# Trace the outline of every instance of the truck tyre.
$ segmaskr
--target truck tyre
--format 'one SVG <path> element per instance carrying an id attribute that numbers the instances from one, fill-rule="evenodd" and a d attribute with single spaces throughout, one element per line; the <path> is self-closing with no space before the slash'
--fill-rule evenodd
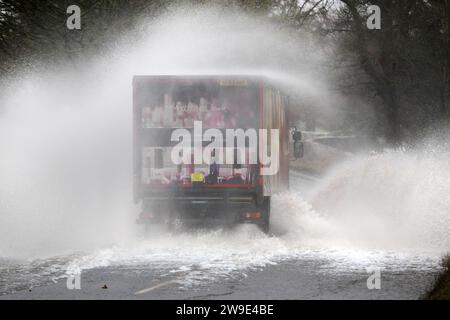
<path id="1" fill-rule="evenodd" d="M 270 197 L 264 197 L 264 202 L 260 205 L 261 219 L 260 223 L 258 225 L 261 231 L 267 234 L 269 233 L 270 225 Z"/>
<path id="2" fill-rule="evenodd" d="M 171 210 L 169 217 L 167 220 L 167 225 L 169 232 L 176 232 L 180 231 L 182 223 L 181 222 L 181 217 L 178 211 L 176 210 Z"/>

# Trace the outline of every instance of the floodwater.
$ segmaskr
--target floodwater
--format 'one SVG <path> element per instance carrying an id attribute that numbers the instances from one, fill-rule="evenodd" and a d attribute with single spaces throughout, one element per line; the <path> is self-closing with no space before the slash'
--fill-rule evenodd
<path id="1" fill-rule="evenodd" d="M 381 298 L 418 298 L 432 280 L 430 276 L 438 271 L 440 258 L 450 247 L 450 168 L 448 151 L 439 151 L 439 143 L 428 150 L 402 150 L 352 157 L 318 180 L 291 173 L 291 191 L 273 197 L 271 221 L 272 235 L 266 236 L 248 224 L 231 230 L 192 230 L 177 234 L 158 229 L 146 235 L 139 234 L 134 223 L 138 210 L 132 201 L 132 138 L 131 79 L 137 74 L 257 74 L 276 78 L 299 94 L 314 102 L 324 116 L 334 119 L 338 109 L 336 96 L 332 95 L 323 76 L 314 73 L 328 57 L 309 41 L 292 38 L 290 34 L 242 15 L 227 15 L 220 11 L 195 12 L 181 11 L 159 19 L 134 46 L 125 40 L 107 57 L 94 57 L 93 62 L 77 69 L 53 67 L 11 81 L 0 102 L 0 293 L 4 295 L 38 286 L 52 285 L 68 274 L 93 272 L 92 277 L 116 270 L 114 278 L 129 273 L 149 273 L 154 276 L 176 275 L 175 288 L 211 288 L 238 279 L 250 282 L 234 295 L 239 299 L 269 292 L 270 288 L 260 286 L 267 278 L 274 289 L 270 297 L 284 297 L 294 286 L 299 297 L 323 298 L 330 297 L 352 298 L 367 297 L 364 281 L 372 270 L 379 270 L 383 278 L 382 287 L 391 284 L 392 290 L 383 291 Z M 56 298 L 58 294 L 49 290 L 43 298 Z M 153 298 L 162 297 L 161 292 L 153 291 Z"/>
<path id="2" fill-rule="evenodd" d="M 289 298 L 348 298 L 417 299 L 430 287 L 434 276 L 438 270 L 442 251 L 448 243 L 448 234 L 442 224 L 449 221 L 439 217 L 437 229 L 424 232 L 414 228 L 418 224 L 425 227 L 423 222 L 410 219 L 421 219 L 422 215 L 414 216 L 410 209 L 419 205 L 402 202 L 401 206 L 408 210 L 402 218 L 389 201 L 392 190 L 379 187 L 374 175 L 392 173 L 399 157 L 404 157 L 402 165 L 405 174 L 410 174 L 406 166 L 408 157 L 405 153 L 395 153 L 362 158 L 340 167 L 338 171 L 323 179 L 311 179 L 307 176 L 291 171 L 291 191 L 274 197 L 272 217 L 272 235 L 266 236 L 250 225 L 243 225 L 231 230 L 188 230 L 175 234 L 156 228 L 148 234 L 140 234 L 125 241 L 89 251 L 79 252 L 38 259 L 24 260 L 1 258 L 0 263 L 0 291 L 6 298 L 8 294 L 38 286 L 52 285 L 68 275 L 90 273 L 97 276 L 103 274 L 112 281 L 132 273 L 140 277 L 164 278 L 168 276 L 174 284 L 170 295 L 159 296 L 156 290 L 150 298 L 180 298 L 180 293 L 187 288 L 201 292 L 207 288 L 216 288 L 240 279 L 241 288 L 233 292 L 232 298 L 288 298 L 287 293 L 295 290 L 296 294 Z M 382 288 L 375 297 L 366 286 L 366 279 L 377 271 L 381 272 Z M 374 197 L 378 200 L 382 196 L 388 205 L 385 209 L 393 212 L 380 212 L 380 222 L 375 216 L 369 198 Z M 396 187 L 395 182 L 402 177 L 391 176 L 391 188 Z M 434 226 L 431 216 L 426 215 L 428 226 Z M 49 291 L 42 298 L 58 298 Z M 413 191 L 412 198 L 422 202 Z M 386 221 L 386 215 L 398 214 Z M 372 197 L 363 196 L 370 189 Z M 368 205 L 364 208 L 358 201 L 364 201 Z M 358 214 L 351 221 L 349 214 Z M 341 208 L 348 210 L 341 216 Z M 359 170 L 364 171 L 365 182 Z M 383 196 L 374 192 L 387 192 Z M 316 212 L 314 206 L 324 211 Z M 434 177 L 435 186 L 440 182 Z M 380 171 L 379 166 L 386 166 Z M 268 290 L 265 295 L 261 290 Z M 272 283 L 269 287 L 263 286 Z"/>

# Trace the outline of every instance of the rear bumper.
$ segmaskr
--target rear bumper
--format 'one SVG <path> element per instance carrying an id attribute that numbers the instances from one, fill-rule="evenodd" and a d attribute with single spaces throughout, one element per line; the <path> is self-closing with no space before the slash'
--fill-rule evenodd
<path id="1" fill-rule="evenodd" d="M 187 190 L 177 190 L 169 192 L 148 194 L 142 201 L 142 212 L 137 222 L 142 223 L 162 222 L 177 219 L 184 222 L 196 224 L 220 224 L 229 225 L 241 223 L 258 223 L 261 219 L 262 215 L 258 216 L 258 202 L 260 197 L 255 190 L 232 190 L 228 189 L 220 190 L 203 190 L 200 188 L 190 188 Z"/>

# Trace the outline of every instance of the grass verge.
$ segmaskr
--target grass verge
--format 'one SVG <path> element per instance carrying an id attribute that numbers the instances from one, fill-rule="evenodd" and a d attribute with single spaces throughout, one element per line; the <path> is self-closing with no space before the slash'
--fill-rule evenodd
<path id="1" fill-rule="evenodd" d="M 426 294 L 425 299 L 432 300 L 450 300 L 450 255 L 447 256 L 442 259 L 442 265 L 443 269 L 437 277 L 433 287 L 430 291 Z"/>

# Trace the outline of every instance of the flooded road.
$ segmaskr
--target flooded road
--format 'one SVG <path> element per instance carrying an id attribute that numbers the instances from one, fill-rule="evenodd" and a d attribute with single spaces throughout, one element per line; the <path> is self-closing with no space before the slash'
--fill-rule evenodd
<path id="1" fill-rule="evenodd" d="M 365 269 L 356 267 L 346 270 L 333 258 L 318 257 L 315 252 L 296 259 L 281 261 L 258 268 L 251 268 L 218 276 L 210 274 L 210 279 L 205 279 L 206 271 L 199 266 L 192 266 L 191 270 L 166 268 L 159 266 L 140 265 L 130 266 L 115 266 L 91 269 L 81 273 L 80 290 L 67 290 L 67 279 L 58 279 L 57 283 L 50 281 L 41 287 L 22 290 L 12 294 L 3 295 L 0 299 L 419 299 L 428 288 L 435 274 L 432 261 L 429 261 L 429 269 L 408 264 L 404 261 L 396 261 L 405 268 L 386 267 L 381 273 L 381 290 L 368 290 L 367 279 L 370 275 Z M 108 289 L 103 289 L 105 284 Z"/>
<path id="2" fill-rule="evenodd" d="M 171 234 L 164 230 L 156 229 L 150 234 L 87 252 L 76 252 L 44 259 L 23 260 L 1 259 L 0 264 L 0 299 L 216 299 L 418 299 L 429 289 L 439 268 L 440 254 L 435 250 L 413 250 L 407 247 L 397 250 L 366 245 L 369 239 L 360 238 L 363 246 L 351 244 L 354 234 L 344 238 L 333 221 L 323 214 L 316 214 L 307 200 L 320 193 L 315 192 L 319 179 L 291 172 L 291 192 L 275 197 L 272 218 L 272 233 L 269 237 L 250 225 L 244 225 L 231 230 L 189 230 L 179 234 Z M 379 273 L 380 289 L 368 289 L 368 278 Z M 79 274 L 80 290 L 67 288 L 67 276 L 73 283 Z"/>

